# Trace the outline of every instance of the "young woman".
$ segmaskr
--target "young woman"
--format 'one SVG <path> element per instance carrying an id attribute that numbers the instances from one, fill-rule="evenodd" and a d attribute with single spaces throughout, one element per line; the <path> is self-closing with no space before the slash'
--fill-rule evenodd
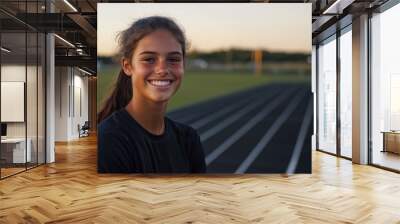
<path id="1" fill-rule="evenodd" d="M 178 89 L 181 83 L 184 73 L 184 67 L 186 40 L 182 31 L 170 18 L 154 16 L 144 18 L 135 22 L 127 29 L 120 33 L 119 41 L 121 60 L 121 69 L 114 89 L 99 113 L 98 140 L 98 172 L 103 173 L 205 173 L 206 169 L 203 148 L 198 134 L 193 128 L 173 121 L 165 116 L 168 102 Z"/>

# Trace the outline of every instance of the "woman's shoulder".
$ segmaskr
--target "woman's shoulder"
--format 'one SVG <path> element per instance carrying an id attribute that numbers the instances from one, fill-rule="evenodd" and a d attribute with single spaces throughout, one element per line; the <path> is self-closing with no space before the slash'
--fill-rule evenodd
<path id="1" fill-rule="evenodd" d="M 115 152 L 120 151 L 126 149 L 126 146 L 129 145 L 129 138 L 127 135 L 126 129 L 123 124 L 125 124 L 123 116 L 120 111 L 115 111 L 109 116 L 105 119 L 99 123 L 97 132 L 98 148 L 98 152 Z"/>
<path id="2" fill-rule="evenodd" d="M 125 118 L 122 110 L 121 110 L 113 112 L 110 116 L 109 116 L 105 119 L 99 123 L 98 128 L 98 132 L 99 134 L 114 133 L 116 130 L 117 132 L 122 129 L 123 124 L 126 124 L 126 118 Z"/>

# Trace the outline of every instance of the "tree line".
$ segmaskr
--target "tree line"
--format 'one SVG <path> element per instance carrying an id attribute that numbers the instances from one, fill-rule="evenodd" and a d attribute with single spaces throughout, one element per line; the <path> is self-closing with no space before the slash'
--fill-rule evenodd
<path id="1" fill-rule="evenodd" d="M 189 59 L 202 59 L 208 62 L 225 64 L 223 63 L 248 63 L 253 61 L 253 57 L 254 51 L 247 49 L 230 49 L 226 50 L 219 50 L 211 52 L 202 52 L 194 50 L 190 52 L 188 52 L 187 57 Z M 266 50 L 262 50 L 262 62 L 301 62 L 308 63 L 311 55 L 306 53 L 297 53 L 277 52 L 273 52 Z M 108 64 L 112 64 L 116 62 L 114 57 L 99 56 L 98 59 L 101 63 Z"/>

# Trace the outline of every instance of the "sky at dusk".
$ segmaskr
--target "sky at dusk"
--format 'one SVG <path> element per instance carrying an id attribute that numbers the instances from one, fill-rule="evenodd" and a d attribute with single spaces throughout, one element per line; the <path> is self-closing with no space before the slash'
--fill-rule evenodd
<path id="1" fill-rule="evenodd" d="M 305 3 L 227 3 L 98 3 L 97 46 L 99 56 L 111 56 L 116 52 L 117 46 L 116 35 L 121 31 L 127 28 L 136 20 L 148 16 L 166 16 L 172 18 L 183 29 L 190 44 L 189 52 L 194 49 L 200 51 L 209 51 L 232 48 L 261 49 L 272 51 L 297 52 L 311 53 L 311 3 Z"/>

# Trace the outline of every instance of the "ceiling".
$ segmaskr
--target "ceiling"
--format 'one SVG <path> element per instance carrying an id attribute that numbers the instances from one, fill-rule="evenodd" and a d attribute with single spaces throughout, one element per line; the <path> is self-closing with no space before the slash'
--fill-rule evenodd
<path id="1" fill-rule="evenodd" d="M 312 30 L 313 44 L 316 44 L 330 36 L 335 33 L 339 28 L 339 30 L 351 24 L 352 22 L 352 18 L 356 17 L 362 13 L 366 13 L 371 12 L 389 0 L 309 0 L 312 4 L 312 14 L 313 12 L 312 21 Z"/>

